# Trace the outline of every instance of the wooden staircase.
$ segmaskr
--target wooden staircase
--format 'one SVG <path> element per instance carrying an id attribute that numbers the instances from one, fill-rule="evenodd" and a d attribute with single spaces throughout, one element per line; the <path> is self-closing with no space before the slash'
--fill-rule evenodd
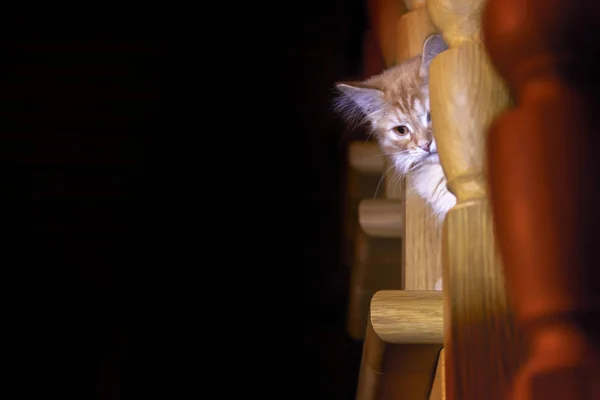
<path id="1" fill-rule="evenodd" d="M 361 263 L 359 276 L 382 282 L 386 275 L 401 276 L 398 289 L 376 291 L 358 302 L 363 305 L 349 311 L 356 338 L 364 339 L 357 400 L 406 399 L 496 400 L 600 399 L 600 355 L 595 327 L 600 308 L 595 238 L 598 222 L 595 211 L 600 198 L 595 136 L 593 131 L 600 106 L 596 92 L 596 47 L 591 29 L 600 12 L 598 3 L 581 0 L 434 0 L 424 1 L 368 0 L 370 30 L 388 67 L 418 54 L 425 38 L 436 31 L 443 35 L 450 48 L 435 58 L 430 67 L 431 119 L 449 189 L 457 196 L 457 202 L 440 226 L 420 198 L 412 191 L 410 174 L 395 199 L 358 200 L 355 229 L 365 235 L 353 245 L 357 248 L 370 238 L 398 237 L 403 257 L 388 260 L 385 269 L 372 267 L 376 252 Z M 443 291 L 434 291 L 436 280 L 443 274 Z M 375 170 L 385 173 L 385 162 L 380 159 Z"/>

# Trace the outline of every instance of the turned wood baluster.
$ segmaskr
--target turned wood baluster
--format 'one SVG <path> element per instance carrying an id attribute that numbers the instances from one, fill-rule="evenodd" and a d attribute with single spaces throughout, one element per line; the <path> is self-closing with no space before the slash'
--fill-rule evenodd
<path id="1" fill-rule="evenodd" d="M 431 290 L 436 288 L 436 284 L 441 278 L 441 225 L 429 206 L 422 197 L 418 195 L 414 188 L 414 175 L 409 173 L 405 178 L 404 185 L 405 224 L 404 229 L 403 268 L 403 289 L 408 290 Z M 429 16 L 426 2 L 422 0 L 405 0 L 404 4 L 408 12 L 398 19 L 396 26 L 397 37 L 396 42 L 397 49 L 396 58 L 399 63 L 421 54 L 424 42 L 430 35 L 436 32 Z"/>
<path id="2" fill-rule="evenodd" d="M 368 22 L 376 41 L 378 48 L 384 59 L 385 68 L 389 68 L 397 63 L 396 56 L 396 22 L 398 18 L 406 12 L 403 0 L 366 0 L 367 16 Z"/>
<path id="3" fill-rule="evenodd" d="M 429 84 L 431 115 L 433 130 L 449 189 L 456 195 L 457 203 L 447 214 L 444 223 L 442 245 L 444 306 L 446 395 L 449 400 L 503 400 L 521 358 L 519 337 L 513 326 L 505 293 L 502 266 L 497 255 L 485 176 L 485 154 L 486 130 L 491 120 L 509 105 L 508 89 L 492 67 L 480 38 L 480 18 L 484 0 L 428 0 L 428 10 L 434 24 L 442 34 L 450 48 L 433 59 L 429 73 Z"/>
<path id="4" fill-rule="evenodd" d="M 600 364 L 598 326 L 600 322 L 600 207 L 600 87 L 598 76 L 600 69 L 597 25 L 600 20 L 600 2 L 585 0 L 488 0 L 483 16 L 484 40 L 491 58 L 499 72 L 508 82 L 516 102 L 515 107 L 501 115 L 489 129 L 488 148 L 489 180 L 497 238 L 503 257 L 508 295 L 518 323 L 527 337 L 529 352 L 513 383 L 512 396 L 513 400 L 600 399 Z"/>

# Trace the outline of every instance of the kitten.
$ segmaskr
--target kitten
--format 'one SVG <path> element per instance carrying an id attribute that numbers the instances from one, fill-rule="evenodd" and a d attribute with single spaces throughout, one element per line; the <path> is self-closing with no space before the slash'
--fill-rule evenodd
<path id="1" fill-rule="evenodd" d="M 436 34 L 427 38 L 423 44 L 422 55 L 405 61 L 363 82 L 344 82 L 336 85 L 341 94 L 337 100 L 337 108 L 349 121 L 366 119 L 371 125 L 374 134 L 384 152 L 390 156 L 396 171 L 403 177 L 410 171 L 413 175 L 414 190 L 426 201 L 440 220 L 444 218 L 448 210 L 456 204 L 455 196 L 448 191 L 446 179 L 440 162 L 435 141 L 432 132 L 429 110 L 428 71 L 432 58 L 448 48 L 441 36 Z"/>

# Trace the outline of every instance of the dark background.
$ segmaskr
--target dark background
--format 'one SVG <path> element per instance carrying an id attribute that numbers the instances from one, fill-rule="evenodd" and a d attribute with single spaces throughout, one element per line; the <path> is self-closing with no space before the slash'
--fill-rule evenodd
<path id="1" fill-rule="evenodd" d="M 2 336 L 3 394 L 12 398 L 111 399 L 137 398 L 152 385 L 141 376 L 142 356 L 146 351 L 140 324 L 141 281 L 150 269 L 147 245 L 143 252 L 152 199 L 148 197 L 147 152 L 150 139 L 160 127 L 161 42 L 149 40 L 4 40 L 0 42 L 2 57 L 0 65 L 0 195 L 2 267 Z"/>
<path id="2" fill-rule="evenodd" d="M 294 123 L 290 124 L 293 137 L 303 138 L 306 157 L 302 155 L 300 169 L 303 173 L 303 193 L 307 230 L 304 248 L 304 323 L 305 383 L 311 399 L 350 400 L 355 398 L 362 343 L 351 340 L 345 331 L 350 266 L 343 264 L 341 254 L 342 223 L 345 182 L 346 145 L 349 140 L 360 137 L 360 132 L 347 129 L 344 122 L 332 111 L 333 90 L 335 81 L 360 78 L 362 36 L 367 23 L 363 0 L 327 0 L 316 4 L 304 4 L 300 11 L 302 20 L 298 44 L 291 51 L 293 61 L 286 65 L 287 84 L 294 82 L 291 94 L 295 115 Z"/>
<path id="3" fill-rule="evenodd" d="M 161 95 L 164 44 L 157 40 L 5 40 L 0 43 L 4 60 L 0 65 L 0 204 L 3 258 L 4 354 L 10 361 L 5 378 L 18 387 L 22 398 L 57 395 L 62 399 L 134 399 L 153 392 L 154 377 L 146 374 L 157 351 L 150 339 L 138 311 L 148 308 L 140 281 L 154 262 L 150 235 L 157 207 L 148 195 L 155 177 L 149 173 L 150 148 L 162 125 Z M 316 3 L 304 3 L 293 12 L 301 19 L 279 70 L 286 79 L 285 103 L 293 115 L 288 134 L 299 138 L 304 154 L 298 165 L 303 171 L 301 200 L 307 217 L 302 259 L 304 363 L 303 388 L 311 399 L 343 400 L 354 399 L 362 344 L 349 338 L 345 328 L 350 266 L 342 262 L 342 236 L 346 143 L 362 134 L 349 130 L 332 109 L 334 81 L 360 78 L 362 35 L 367 23 L 362 0 L 327 0 Z"/>

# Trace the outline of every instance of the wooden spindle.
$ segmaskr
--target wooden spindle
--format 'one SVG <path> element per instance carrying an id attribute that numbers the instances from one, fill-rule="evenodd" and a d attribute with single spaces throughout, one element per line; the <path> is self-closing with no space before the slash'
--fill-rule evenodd
<path id="1" fill-rule="evenodd" d="M 364 340 L 369 321 L 369 310 L 372 297 L 377 291 L 397 289 L 401 286 L 401 272 L 398 261 L 401 257 L 401 238 L 372 236 L 366 233 L 359 227 L 356 232 L 355 253 L 351 270 L 349 299 L 347 321 L 347 329 L 349 336 L 356 340 Z"/>
<path id="2" fill-rule="evenodd" d="M 343 253 L 345 265 L 351 266 L 353 261 L 356 232 L 359 228 L 358 221 L 358 207 L 361 200 L 367 198 L 382 197 L 383 193 L 379 190 L 381 174 L 384 170 L 385 160 L 378 145 L 374 142 L 357 141 L 349 142 L 348 146 L 347 159 L 348 167 L 346 171 L 347 176 L 346 183 L 346 196 L 344 206 L 344 249 Z"/>
<path id="3" fill-rule="evenodd" d="M 441 160 L 450 191 L 457 196 L 457 205 L 448 212 L 443 224 L 442 253 L 444 275 L 446 396 L 452 400 L 487 400 L 504 399 L 505 391 L 516 370 L 520 354 L 520 346 L 514 330 L 504 291 L 504 282 L 501 264 L 496 256 L 495 242 L 486 189 L 486 180 L 484 174 L 486 129 L 491 119 L 507 106 L 509 100 L 507 88 L 493 70 L 480 40 L 479 21 L 483 0 L 428 0 L 428 8 L 433 22 L 451 48 L 436 57 L 430 66 L 429 79 L 431 118 Z"/>
<path id="4" fill-rule="evenodd" d="M 426 399 L 430 393 L 441 346 L 441 335 L 433 342 L 426 337 L 430 327 L 422 326 L 423 329 L 409 339 L 404 335 L 394 336 L 387 335 L 383 320 L 397 328 L 399 332 L 408 327 L 403 319 L 390 318 L 390 315 L 401 315 L 408 305 L 401 302 L 392 301 L 380 303 L 377 299 L 386 296 L 379 292 L 371 300 L 370 316 L 366 332 L 357 393 L 357 400 L 402 399 Z M 402 246 L 404 263 L 399 258 L 397 268 L 403 268 L 405 276 L 411 279 L 404 283 L 404 288 L 410 290 L 432 290 L 441 275 L 440 256 L 440 225 L 425 202 L 404 181 L 398 182 L 389 166 L 387 159 L 386 191 L 387 207 L 394 208 L 403 204 L 405 220 L 404 235 L 411 235 L 410 247 Z M 425 2 L 421 1 L 404 1 L 409 11 L 400 17 L 396 16 L 397 24 L 394 38 L 387 38 L 387 43 L 394 43 L 396 54 L 395 61 L 398 63 L 419 55 L 425 40 L 435 30 L 428 17 Z M 438 317 L 441 317 L 441 293 L 435 292 L 429 296 L 437 300 Z M 408 292 L 394 291 L 389 293 L 401 297 Z M 406 262 L 410 259 L 410 267 Z M 394 229 L 394 235 L 399 234 Z M 399 222 L 398 227 L 403 228 Z"/>
<path id="5" fill-rule="evenodd" d="M 388 400 L 405 399 L 409 400 L 428 399 L 434 380 L 435 369 L 443 338 L 442 303 L 442 294 L 438 291 L 381 291 L 374 295 L 370 309 L 370 317 L 364 344 L 356 400 Z"/>
<path id="6" fill-rule="evenodd" d="M 397 21 L 396 30 L 396 58 L 400 63 L 421 53 L 423 42 L 426 37 L 435 32 L 435 29 L 431 22 L 426 6 L 426 2 L 423 0 L 418 1 L 404 0 L 405 8 L 410 11 L 406 13 Z"/>
<path id="7" fill-rule="evenodd" d="M 363 35 L 362 54 L 363 52 L 361 67 L 361 79 L 363 80 L 380 73 L 385 69 L 385 61 L 379 47 L 376 36 L 372 29 L 368 29 Z"/>
<path id="8" fill-rule="evenodd" d="M 399 17 L 407 11 L 402 0 L 366 0 L 367 12 L 370 27 L 373 31 L 379 48 L 385 62 L 385 68 L 390 67 L 396 64 L 396 37 L 395 32 L 396 22 Z"/>
<path id="9" fill-rule="evenodd" d="M 446 400 L 446 393 L 445 370 L 445 351 L 446 350 L 442 349 L 439 354 L 434 380 L 431 391 L 429 396 L 429 400 Z"/>
<path id="10" fill-rule="evenodd" d="M 383 155 L 383 151 L 374 143 L 354 143 L 357 149 L 366 149 L 372 144 L 378 148 L 376 154 L 363 156 L 355 154 L 354 160 L 361 159 L 361 168 L 366 167 L 372 172 L 380 173 L 371 194 L 358 201 L 363 210 L 374 210 L 374 213 L 363 213 L 362 221 L 353 202 L 349 207 L 349 217 L 354 218 L 359 217 L 356 225 L 353 219 L 349 219 L 346 225 L 351 239 L 345 242 L 354 247 L 354 255 L 361 253 L 362 257 L 355 256 L 352 263 L 347 321 L 347 331 L 352 338 L 359 340 L 364 338 L 368 321 L 368 312 L 370 300 L 374 293 L 379 290 L 401 288 L 402 242 L 401 238 L 403 225 L 398 219 L 397 211 L 404 196 L 404 182 L 398 182 L 388 159 Z M 363 38 L 363 79 L 381 73 L 383 69 L 394 65 L 396 58 L 396 44 L 395 25 L 398 18 L 405 10 L 402 2 L 398 0 L 367 0 L 367 9 L 370 28 Z M 368 217 L 376 215 L 384 221 L 385 229 L 381 230 L 382 225 Z M 374 201 L 373 197 L 386 197 L 387 201 Z M 381 169 L 370 168 L 380 163 Z M 383 248 L 387 249 L 381 254 L 377 253 Z"/>
<path id="11" fill-rule="evenodd" d="M 378 144 L 373 140 L 365 140 L 369 135 L 364 124 L 361 130 L 364 134 L 364 139 L 350 142 L 348 146 L 348 184 L 344 224 L 344 262 L 351 268 L 347 318 L 347 332 L 354 340 L 362 340 L 365 336 L 370 299 L 377 290 L 401 288 L 401 272 L 399 266 L 401 255 L 401 240 L 397 238 L 382 238 L 368 234 L 360 226 L 358 211 L 360 202 L 364 199 L 382 198 L 386 193 L 385 186 L 382 182 L 382 175 L 386 168 L 386 160 Z M 385 62 L 380 49 L 374 29 L 368 29 L 363 36 L 363 55 L 360 80 L 382 72 L 385 68 Z"/>
<path id="12" fill-rule="evenodd" d="M 404 247 L 403 251 L 404 289 L 409 290 L 433 290 L 442 273 L 441 264 L 441 225 L 429 206 L 416 192 L 413 188 L 413 175 L 409 173 L 405 180 L 405 187 L 404 196 L 405 202 Z M 406 0 L 405 5 L 409 11 L 400 18 L 397 23 L 397 60 L 401 62 L 421 54 L 425 39 L 436 31 L 431 21 L 424 1 L 412 1 Z"/>
<path id="13" fill-rule="evenodd" d="M 598 119 L 600 115 L 599 48 L 597 44 L 597 24 L 600 19 L 600 2 L 584 0 L 488 0 L 483 19 L 486 46 L 495 65 L 510 86 L 516 102 L 515 107 L 498 118 L 490 128 L 488 148 L 490 189 L 498 240 L 504 261 L 507 288 L 517 321 L 527 338 L 528 356 L 514 381 L 512 396 L 513 400 L 600 399 L 600 353 L 598 329 L 600 317 L 600 257 L 598 235 L 600 224 L 600 169 Z"/>

